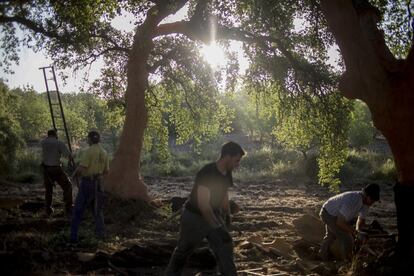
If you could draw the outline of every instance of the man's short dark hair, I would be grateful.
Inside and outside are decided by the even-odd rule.
[[[365,195],[370,197],[371,199],[375,201],[379,201],[380,199],[380,188],[378,184],[374,183],[371,183],[367,185],[363,188],[363,191]]]
[[[49,129],[47,133],[47,136],[52,136],[57,137],[57,131],[54,129]]]
[[[92,144],[96,144],[100,142],[100,134],[96,131],[90,131],[88,134],[88,138],[91,142]]]
[[[232,156],[232,157],[235,156],[239,155],[244,156],[245,154],[245,152],[240,145],[234,142],[231,141],[226,143],[222,146],[221,153],[221,158],[227,155]]]

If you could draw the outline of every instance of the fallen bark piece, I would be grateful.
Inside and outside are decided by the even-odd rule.
[[[95,258],[96,254],[95,253],[79,252],[77,253],[76,253],[78,260],[82,262],[87,262],[91,261]]]
[[[262,237],[258,236],[253,236],[246,240],[261,250],[267,253],[272,253],[276,255],[290,259],[294,258],[294,252],[290,244],[288,244],[285,240],[281,239],[276,239],[271,242],[265,243],[267,242],[263,242]]]
[[[265,276],[282,276],[289,275],[289,274],[284,272],[268,274],[264,274],[259,272],[259,271],[268,270],[264,268],[256,268],[254,269],[249,269],[238,271],[237,270],[238,275],[248,275]],[[267,273],[267,271],[263,272],[266,273]]]
[[[296,219],[292,222],[299,236],[300,236],[305,240],[311,243],[319,245],[323,238],[325,233],[325,229],[324,225],[321,220],[317,217],[311,214],[304,214],[304,215]]]

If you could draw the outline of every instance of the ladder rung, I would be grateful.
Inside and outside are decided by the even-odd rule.
[[[53,124],[57,131],[66,133],[67,142],[70,150],[71,150],[70,139],[69,141],[68,132],[64,118],[64,112],[61,101],[57,83],[57,79],[55,75],[54,67],[52,66],[39,67],[43,71],[43,75],[46,86],[47,93]],[[52,80],[55,84],[55,90],[49,90],[48,82]],[[59,106],[56,110],[55,106]]]

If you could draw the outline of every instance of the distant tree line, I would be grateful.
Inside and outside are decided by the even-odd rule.
[[[30,87],[17,88],[11,89],[0,79],[0,167],[1,171],[0,175],[10,173],[15,165],[19,151],[23,150],[25,143],[38,140],[45,136],[48,129],[52,128],[52,122],[46,93],[39,93]],[[92,129],[111,134],[113,146],[116,146],[116,140],[123,118],[123,108],[115,105],[108,105],[108,101],[101,99],[95,95],[88,93],[70,93],[66,94],[61,94],[62,102],[71,140],[75,144],[85,138],[88,131]]]
[[[320,102],[317,97],[305,98],[292,96],[289,102],[286,98],[283,102],[279,98],[283,96],[276,85],[268,84],[262,85],[246,85],[237,92],[222,93],[214,97],[207,97],[202,101],[198,98],[185,98],[192,108],[183,108],[182,103],[185,94],[165,92],[163,84],[152,87],[148,94],[149,125],[146,130],[144,148],[156,160],[167,163],[171,155],[169,147],[169,139],[173,137],[177,144],[189,143],[196,152],[197,147],[216,139],[225,133],[236,132],[246,135],[259,144],[299,151],[306,159],[309,151],[316,152],[319,165],[320,180],[333,181],[346,158],[348,145],[359,148],[369,144],[372,140],[374,130],[368,108],[360,101],[353,102],[345,100],[335,93],[328,95],[329,99]],[[28,141],[41,139],[52,125],[46,93],[40,93],[29,87],[11,89],[1,80],[0,85],[0,127],[1,155],[0,166],[3,174],[11,171],[16,162],[18,153]],[[90,129],[95,129],[105,134],[107,146],[114,150],[117,145],[117,141],[125,115],[125,102],[121,99],[114,100],[95,93],[61,93],[66,119],[71,139],[74,144],[82,140]],[[326,101],[330,102],[327,110]]]

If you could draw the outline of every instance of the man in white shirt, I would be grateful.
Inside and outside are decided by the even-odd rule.
[[[358,231],[362,229],[365,225],[365,219],[368,209],[374,202],[379,201],[380,195],[380,188],[378,184],[369,184],[360,191],[350,191],[339,194],[328,199],[323,205],[320,212],[320,216],[325,225],[326,233],[321,245],[320,256],[323,260],[329,260],[329,249],[331,244],[337,239],[340,241],[340,251],[341,259],[350,259],[352,251],[354,239]],[[356,228],[353,227],[352,222],[357,218]]]

